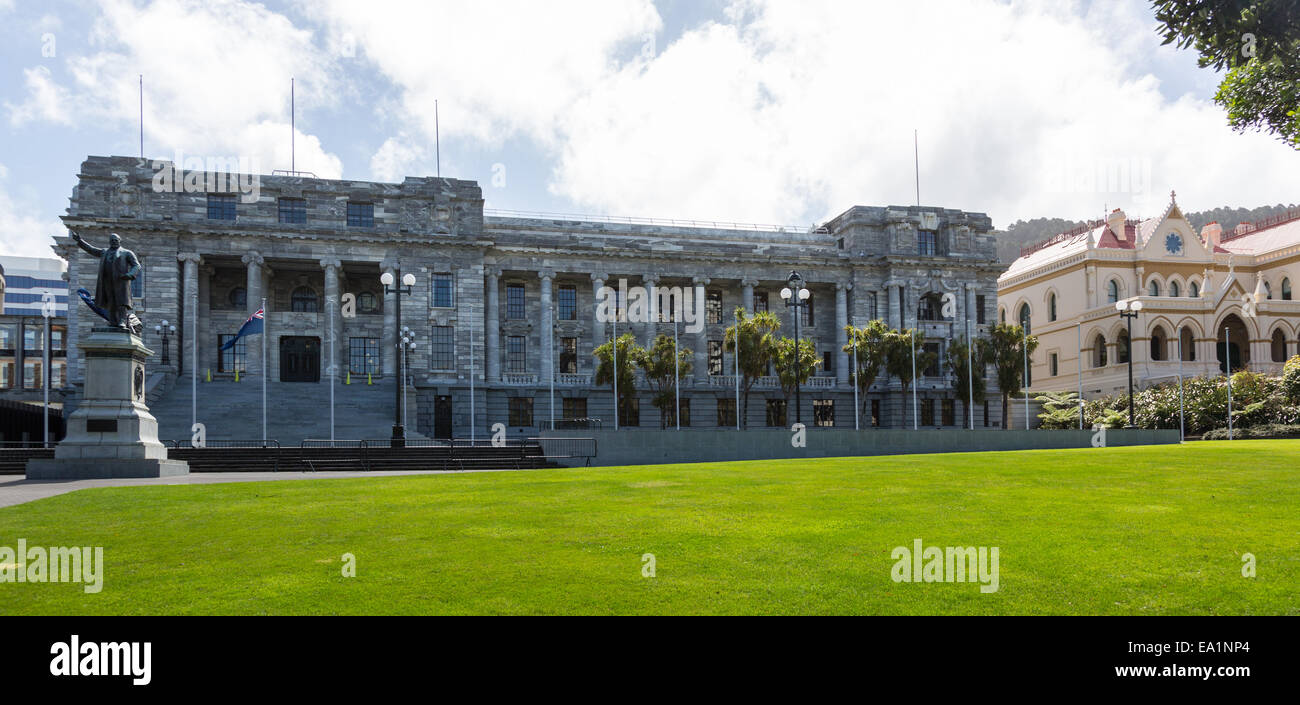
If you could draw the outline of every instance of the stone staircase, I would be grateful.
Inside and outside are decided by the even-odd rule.
[[[296,446],[304,439],[330,439],[330,391],[328,382],[317,383],[268,382],[266,387],[267,413],[267,438],[277,440],[283,447]],[[198,420],[205,425],[208,440],[253,440],[262,438],[262,389],[260,380],[254,377],[235,382],[226,380],[198,383]],[[389,439],[392,430],[395,381],[381,380],[372,385],[335,383],[335,439]],[[188,441],[191,437],[191,381],[186,375],[174,380],[159,400],[150,404],[151,413],[159,420],[159,439]],[[424,439],[415,431],[416,405],[413,390],[407,390],[407,438]]]

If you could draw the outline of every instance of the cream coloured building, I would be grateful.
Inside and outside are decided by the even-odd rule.
[[[1297,335],[1300,331],[1300,302],[1293,298],[1293,288],[1300,279],[1300,210],[1237,228],[1228,234],[1213,222],[1197,233],[1182,213],[1173,195],[1161,216],[1140,221],[1129,220],[1120,208],[1098,221],[1024,249],[1020,257],[998,279],[998,320],[1027,323],[1040,342],[1030,361],[1030,392],[1082,389],[1086,398],[1126,391],[1130,349],[1137,389],[1186,376],[1221,374],[1226,349],[1233,367],[1277,374],[1288,356],[1297,354]],[[1130,345],[1127,323],[1115,308],[1117,300],[1138,299],[1144,308],[1133,322]]]

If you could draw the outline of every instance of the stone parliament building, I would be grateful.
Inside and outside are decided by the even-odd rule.
[[[339,438],[387,438],[394,419],[398,344],[397,306],[415,344],[407,350],[408,386],[403,410],[409,432],[438,437],[488,437],[494,424],[505,423],[511,436],[532,434],[550,425],[553,385],[554,419],[598,418],[612,428],[612,391],[593,383],[596,361],[591,350],[611,338],[612,326],[596,319],[597,292],[604,286],[704,287],[707,323],[699,333],[681,333],[681,345],[694,350],[694,371],[682,385],[682,427],[735,427],[735,368],[721,341],[737,307],[774,312],[784,335],[793,335],[791,315],[778,294],[791,270],[800,271],[813,295],[799,334],[814,340],[823,365],[802,390],[802,419],[810,427],[854,428],[854,406],[844,326],[881,318],[893,327],[918,326],[940,360],[948,342],[994,324],[998,266],[988,215],[933,207],[853,207],[817,228],[792,228],[485,212],[482,191],[475,181],[412,176],[397,184],[273,175],[242,176],[234,183],[257,183],[254,193],[156,187],[160,161],[92,156],[83,162],[63,223],[98,246],[114,231],[139,255],[144,273],[134,292],[151,359],[150,398],[164,438],[189,439],[192,407],[212,439],[261,437],[261,375],[267,375],[270,436],[284,441],[329,437],[330,360],[338,360],[333,391]],[[941,367],[917,371],[920,426],[963,428],[966,402]],[[912,396],[884,373],[863,401],[862,427],[912,428]],[[757,382],[744,415],[750,429],[795,422],[775,377]],[[68,372],[72,401],[85,376],[78,342],[95,323],[94,314],[77,301],[68,318]],[[94,287],[94,262],[78,252],[70,236],[60,236],[53,249],[68,262],[69,291]],[[626,412],[623,425],[659,429],[660,419],[646,384],[638,383],[639,400]],[[220,350],[264,299],[266,331]],[[673,330],[673,322],[618,324],[644,345]],[[976,404],[975,426],[1000,426],[999,403]],[[408,293],[384,292],[383,273],[417,280]],[[955,295],[955,313],[945,319],[940,301],[945,292]],[[177,329],[165,345],[155,327],[165,319]],[[197,402],[190,395],[192,370],[198,371]],[[997,397],[991,374],[989,399]]]

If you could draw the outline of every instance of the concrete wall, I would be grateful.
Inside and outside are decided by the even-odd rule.
[[[862,456],[877,455],[1092,447],[1093,431],[996,430],[950,431],[871,430],[867,431],[809,429],[804,448],[791,447],[791,432],[780,430],[757,430],[741,431],[711,430],[669,431],[645,430],[544,432],[541,437],[568,438],[596,438],[598,453],[591,465],[621,465],[706,462],[790,458]],[[1106,434],[1106,446],[1177,444],[1180,439],[1178,430],[1109,430]],[[582,465],[584,461],[559,461],[571,465]]]

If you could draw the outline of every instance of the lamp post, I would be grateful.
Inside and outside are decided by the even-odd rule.
[[[407,409],[406,390],[407,385],[406,372],[409,368],[408,361],[408,351],[414,351],[416,344],[413,331],[407,327],[401,327],[400,348],[402,352],[403,362],[402,367],[403,371],[403,375],[400,381],[401,389],[402,422],[405,426]]]
[[[788,308],[793,309],[794,326],[795,336],[792,354],[793,360],[792,372],[796,385],[796,422],[801,424],[801,397],[799,347],[799,326],[802,311],[808,304],[810,293],[804,286],[804,281],[797,271],[792,271],[787,281],[787,287],[781,290],[780,295]]]
[[[170,336],[176,334],[176,327],[164,319],[161,323],[155,326],[155,332],[161,336],[162,352],[162,359],[161,363],[164,367],[170,364],[168,342]]]
[[[399,367],[395,392],[395,413],[391,441],[391,447],[405,447],[405,429],[403,421],[402,397],[404,390],[404,349],[399,337],[399,341],[395,347],[396,358],[394,363]],[[385,272],[380,278],[386,294],[394,294],[395,308],[395,329],[401,330],[401,303],[403,295],[412,295],[415,276],[409,273],[401,276],[401,284],[396,286],[396,278],[393,273]]]
[[[1134,351],[1132,329],[1132,322],[1139,314],[1143,307],[1142,301],[1135,299],[1118,300],[1115,305],[1117,310],[1127,323],[1128,342],[1127,346],[1128,368],[1128,391],[1129,423],[1128,428],[1135,428],[1135,412],[1133,402],[1134,389],[1133,376],[1133,365]]]

